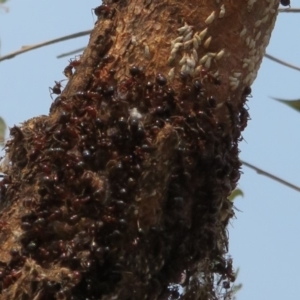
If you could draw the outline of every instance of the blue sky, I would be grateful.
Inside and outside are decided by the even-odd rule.
[[[299,234],[300,230],[300,194],[245,167],[239,185],[245,196],[236,200],[235,205],[240,211],[236,212],[237,219],[229,226],[230,238],[230,253],[233,257],[235,266],[241,268],[238,281],[243,283],[244,287],[238,295],[238,300],[267,299],[295,299],[298,292],[296,288],[300,282],[300,262],[299,258],[300,248]],[[300,114],[271,99],[270,96],[292,99],[300,98],[299,73],[265,59],[252,88],[252,97],[249,102],[251,120],[243,135],[245,139],[240,145],[242,159],[295,184],[300,186],[300,148],[300,140],[297,132],[300,125]],[[0,116],[4,117],[9,127],[41,114],[47,114],[51,103],[48,87],[53,86],[54,82],[65,78],[62,72],[67,63],[67,58],[57,59],[57,55],[87,45],[88,36],[33,51],[0,63]],[[78,1],[12,0],[8,2],[10,13],[0,12],[0,20],[1,56],[16,50],[22,46],[37,43],[61,36],[93,28],[94,20],[90,9],[100,5],[100,1]],[[300,45],[299,36],[300,20],[298,14],[280,14],[277,21],[267,53],[300,66]],[[292,0],[292,7],[300,7],[300,0]]]

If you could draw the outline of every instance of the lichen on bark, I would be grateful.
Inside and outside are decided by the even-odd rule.
[[[69,81],[64,91],[54,101],[47,116],[37,117],[11,129],[11,137],[6,146],[6,174],[1,183],[1,232],[0,267],[1,299],[216,299],[222,295],[230,299],[230,287],[235,278],[231,258],[227,257],[228,245],[227,225],[234,214],[232,204],[227,198],[236,186],[240,175],[240,166],[238,144],[249,117],[245,104],[273,29],[279,1],[241,1],[152,0],[118,1],[108,1],[95,10],[98,17],[87,48],[81,57],[70,62],[65,71]]]

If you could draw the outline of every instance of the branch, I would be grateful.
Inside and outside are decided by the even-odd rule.
[[[87,30],[85,31],[79,32],[69,35],[58,38],[44,42],[35,45],[29,46],[24,46],[19,50],[3,56],[1,58],[0,56],[0,61],[10,59],[16,56],[35,49],[43,47],[49,45],[64,41],[76,38],[87,35],[91,33],[91,30]]]
[[[272,56],[266,53],[265,56],[266,58],[270,58],[269,59],[274,61],[287,67],[294,69],[298,71],[300,71],[300,67],[298,67],[294,65],[288,63]]]
[[[82,47],[65,53],[63,53],[57,56],[58,59],[61,58],[72,55],[76,54],[83,51],[85,48],[86,50],[86,47]]]
[[[254,166],[253,165],[241,160],[241,163],[247,167],[248,167],[254,170],[259,174],[263,175],[272,179],[278,182],[295,190],[299,192],[300,192],[300,187],[294,185],[284,180],[265,171]]]
[[[287,13],[299,13],[300,12],[300,8],[295,8],[291,9],[287,8],[289,9],[282,9],[282,8],[278,10],[281,14],[282,12]]]

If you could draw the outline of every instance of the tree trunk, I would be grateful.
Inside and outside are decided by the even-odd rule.
[[[62,93],[53,103],[48,116],[40,116],[11,129],[12,138],[6,145],[7,157],[3,167],[6,174],[1,183],[1,234],[0,265],[1,299],[79,299],[215,299],[219,297],[230,298],[230,287],[235,278],[231,261],[226,255],[228,248],[227,224],[234,214],[232,204],[227,197],[236,186],[240,175],[238,142],[247,123],[248,113],[245,104],[269,41],[276,17],[279,0],[229,0],[203,1],[197,0],[111,0],[94,10],[98,17],[87,49],[81,57],[71,61],[64,71],[70,82]]]

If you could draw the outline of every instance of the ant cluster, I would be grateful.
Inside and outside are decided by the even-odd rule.
[[[235,146],[226,151],[233,141],[231,136],[223,137],[223,124],[218,124],[215,114],[217,100],[212,96],[206,96],[201,80],[194,80],[190,85],[183,75],[181,92],[176,94],[164,75],[159,73],[153,81],[146,78],[143,69],[133,65],[129,70],[129,76],[118,83],[110,82],[105,80],[94,82],[91,90],[77,92],[69,98],[58,96],[49,110],[54,117],[37,121],[31,132],[17,127],[12,128],[11,133],[14,139],[7,146],[13,165],[30,170],[23,180],[34,186],[20,201],[27,213],[23,214],[20,225],[23,233],[20,239],[22,247],[10,260],[15,263],[9,272],[4,267],[2,287],[6,288],[16,280],[26,257],[31,257],[43,267],[53,261],[59,261],[62,267],[68,268],[71,274],[66,282],[43,281],[43,292],[46,298],[53,297],[60,299],[99,299],[99,295],[113,294],[115,286],[123,280],[131,282],[138,280],[142,287],[134,299],[140,299],[143,294],[160,293],[167,288],[170,278],[188,268],[213,249],[216,253],[217,232],[215,223],[226,198],[239,178],[239,164],[233,162],[238,151]],[[159,164],[162,148],[172,153],[172,167],[168,170],[161,170],[160,178],[169,177],[164,187],[165,193],[161,210],[162,220],[144,228],[138,224],[144,221],[139,219],[139,205],[135,197],[143,187],[140,179],[146,170]],[[174,149],[169,149],[159,134],[167,126],[172,126],[178,137],[178,142]],[[130,286],[124,287],[120,292],[125,297]],[[148,180],[153,183],[158,175],[152,174]],[[11,182],[6,180],[2,189]],[[240,129],[244,126],[242,119]],[[156,159],[151,158],[154,152]]]
[[[246,88],[238,106],[227,100],[226,105],[231,118],[231,125],[219,121],[217,112],[219,100],[207,91],[206,85],[220,85],[221,81],[206,72],[201,78],[192,79],[181,73],[181,86],[176,92],[164,73],[159,73],[154,76],[148,76],[142,67],[133,65],[128,68],[128,76],[119,81],[114,78],[115,70],[111,68],[103,79],[99,71],[114,61],[114,57],[105,55],[94,72],[94,78],[88,90],[75,92],[67,98],[61,91],[61,82],[56,82],[51,93],[59,95],[51,105],[49,117],[40,117],[21,128],[16,126],[11,129],[12,138],[7,145],[13,175],[4,178],[0,184],[1,199],[17,201],[22,210],[19,223],[22,233],[19,239],[20,249],[11,249],[9,264],[0,262],[0,285],[1,291],[11,286],[23,273],[26,259],[31,258],[44,269],[55,263],[61,267],[67,275],[63,277],[47,276],[36,280],[34,289],[28,289],[46,299],[70,299],[74,300],[111,298],[130,299],[168,299],[174,293],[169,284],[179,283],[188,288],[194,280],[195,268],[200,263],[212,273],[218,272],[225,283],[234,281],[231,264],[222,260],[227,246],[226,226],[233,215],[232,208],[224,219],[220,217],[230,204],[227,197],[236,186],[240,173],[238,142],[241,132],[246,126],[249,115],[244,105],[252,89]],[[71,60],[64,72],[70,79],[81,60]],[[96,14],[111,13],[104,7],[95,9]],[[188,275],[184,283],[178,279],[186,270]],[[212,283],[208,275],[206,279],[206,287]],[[213,265],[208,262],[218,260],[218,264]]]

